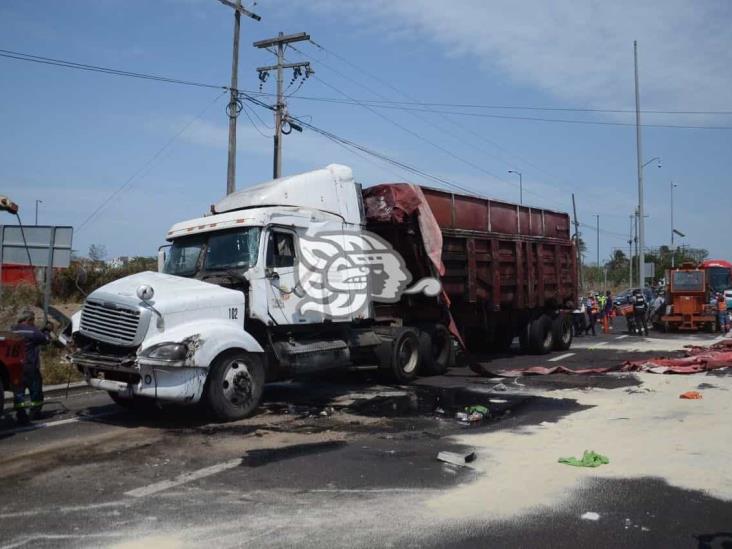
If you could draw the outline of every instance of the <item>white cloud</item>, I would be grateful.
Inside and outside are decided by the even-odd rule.
[[[376,32],[433,41],[445,47],[445,55],[472,55],[482,64],[499,69],[518,83],[542,89],[563,100],[594,106],[633,107],[633,40],[639,40],[642,100],[646,108],[681,110],[719,110],[729,108],[729,90],[732,85],[732,35],[728,31],[731,15],[730,4],[723,2],[695,2],[684,0],[658,0],[642,2],[631,0],[599,1],[545,0],[463,0],[447,4],[440,0],[374,0],[365,3],[345,2],[341,0],[317,0],[311,4],[319,12],[348,16],[350,21],[370,21]]]

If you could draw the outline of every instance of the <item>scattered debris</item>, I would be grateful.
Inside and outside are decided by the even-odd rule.
[[[630,387],[625,389],[625,392],[631,394],[644,394],[652,392],[654,390],[648,387]]]
[[[468,422],[469,420],[469,416],[467,413],[461,412],[457,412],[455,416],[455,418],[459,421],[464,422]]]
[[[687,399],[694,400],[703,399],[702,394],[697,391],[688,391],[686,392],[681,394],[679,398],[683,399]]]
[[[559,463],[580,467],[597,467],[605,464],[609,464],[609,458],[606,457],[591,450],[585,450],[581,459],[573,457],[560,457],[558,460]]]
[[[595,521],[599,520],[600,516],[598,513],[594,512],[586,512],[582,514],[580,518],[584,520],[588,520]]]
[[[509,389],[506,385],[502,383],[495,384],[497,385],[492,386],[492,390],[502,392],[508,391]]]
[[[470,463],[476,460],[477,456],[475,452],[471,452],[465,455],[460,454],[453,452],[443,451],[438,453],[437,460],[455,465],[461,466],[465,466]]]
[[[441,415],[445,415],[446,413],[444,409],[440,407],[436,407],[438,408],[435,408],[434,413]]]

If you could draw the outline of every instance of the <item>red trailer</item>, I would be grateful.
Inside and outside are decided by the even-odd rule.
[[[577,295],[576,249],[570,237],[569,214],[406,184],[384,184],[364,190],[368,229],[380,234],[400,252],[414,278],[437,275],[442,282],[443,300],[466,347],[472,351],[506,351],[518,335],[524,352],[542,353],[570,348],[572,339],[570,313]],[[446,313],[433,306],[425,296],[408,296],[395,306],[379,305],[378,312],[403,318],[410,322],[437,320]],[[441,241],[436,254],[432,253],[437,241]]]

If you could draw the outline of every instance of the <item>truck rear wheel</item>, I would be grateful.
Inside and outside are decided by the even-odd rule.
[[[426,375],[441,375],[446,373],[451,364],[453,355],[452,346],[452,338],[447,328],[439,323],[420,332],[419,337],[420,371]]]
[[[546,354],[550,352],[554,345],[554,340],[552,328],[552,320],[548,315],[543,314],[531,322],[529,328],[529,348],[531,353],[536,354]]]
[[[552,321],[553,342],[555,350],[568,350],[571,346],[573,338],[571,320],[567,314],[559,313]]]
[[[265,379],[265,372],[261,358],[254,354],[241,351],[236,351],[221,355],[211,365],[204,392],[206,404],[217,419],[227,421],[241,419],[250,415],[255,411],[261,400]]]
[[[408,328],[400,328],[394,332],[393,339],[389,342],[385,342],[379,352],[380,366],[383,370],[389,372],[390,376],[398,383],[408,383],[414,380],[417,376],[418,368],[420,360],[420,345],[417,333],[414,329]]]

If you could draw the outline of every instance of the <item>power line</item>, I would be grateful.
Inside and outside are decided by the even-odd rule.
[[[158,75],[141,73],[110,68],[101,66],[78,63],[64,60],[39,56],[8,50],[0,49],[0,57],[66,68],[113,75],[184,85],[197,87],[217,89],[229,89],[225,86],[217,85],[179,79]]]
[[[135,72],[41,56],[10,50],[0,49],[0,57],[79,70],[196,87],[230,90],[226,86],[180,79],[159,75]],[[368,105],[380,108],[389,108],[450,115],[545,122],[554,123],[614,126],[634,126],[630,123],[546,118],[463,112],[450,110],[423,109],[407,107],[408,102],[362,100],[354,98],[347,101],[336,98],[297,96],[296,99],[315,101],[361,105]],[[560,108],[521,106],[499,106],[451,103],[420,103],[413,103],[419,106],[447,106],[452,107],[560,111],[611,113],[631,112],[620,109],[600,109]],[[732,126],[674,125],[676,124],[642,124],[646,127],[680,129],[731,130]],[[672,111],[648,110],[643,112],[653,114],[722,115],[732,115],[732,111]],[[258,93],[250,90],[249,93]]]

